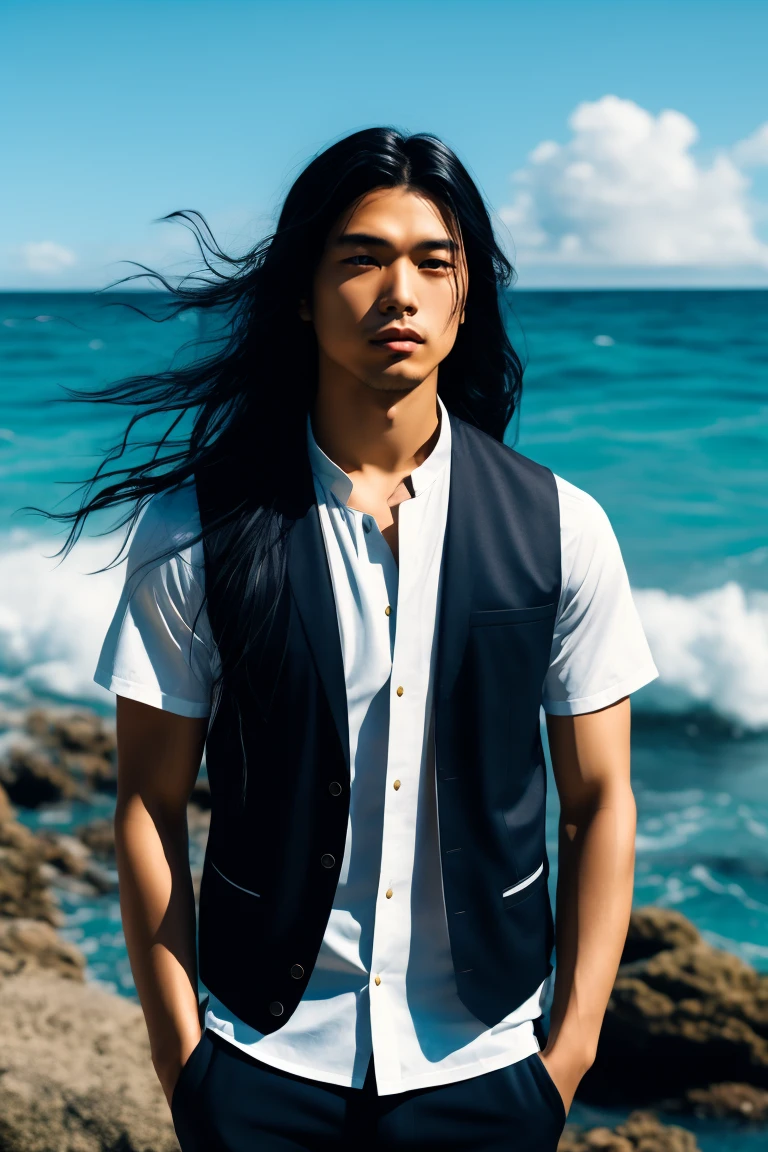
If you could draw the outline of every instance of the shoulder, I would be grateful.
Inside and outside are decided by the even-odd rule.
[[[193,567],[203,566],[201,542],[194,542],[201,529],[195,484],[190,481],[174,488],[154,494],[147,503],[137,523],[129,549],[128,568],[129,577],[139,566],[155,567],[159,565],[184,563]]]
[[[553,473],[549,468],[525,455],[515,448],[496,439],[487,433],[455,416],[451,416],[452,436],[456,441],[460,452],[464,448],[473,461],[480,461],[493,468],[497,468],[525,479],[547,483],[553,487]]]
[[[596,532],[611,526],[607,514],[597,499],[584,489],[567,480],[558,474],[553,473],[556,485],[561,513],[561,526],[569,532]]]
[[[616,580],[624,580],[625,574],[620,547],[610,519],[602,504],[590,493],[557,474],[553,474],[556,482],[560,512],[560,525],[562,568],[562,591],[565,598],[580,588],[600,582],[604,585]]]
[[[556,491],[560,518],[561,540],[564,553],[579,542],[594,545],[615,539],[609,518],[601,504],[588,492],[511,446],[497,440],[481,430],[454,416],[452,420],[452,433],[470,452],[474,459],[480,457],[492,467],[498,467],[522,481],[524,491],[527,483],[530,492],[546,490],[550,495]]]

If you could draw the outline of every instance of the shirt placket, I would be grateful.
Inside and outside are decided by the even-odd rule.
[[[414,589],[413,569],[416,528],[416,497],[400,505],[398,595],[395,609],[392,669],[389,684],[389,717],[387,767],[384,791],[384,812],[380,874],[374,925],[370,979],[371,1032],[377,1076],[384,1080],[396,1079],[401,1074],[396,1023],[399,1004],[403,1001],[411,931],[411,881],[414,853],[419,774],[422,740],[424,695],[416,645],[419,630],[411,616],[418,611],[418,599],[408,592]]]

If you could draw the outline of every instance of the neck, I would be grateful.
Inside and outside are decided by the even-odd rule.
[[[351,378],[347,380],[320,378],[312,418],[313,433],[319,446],[331,460],[348,473],[372,468],[386,473],[409,473],[426,459],[436,443],[439,427],[439,411],[437,401],[437,370],[410,391],[385,391],[372,389]]]

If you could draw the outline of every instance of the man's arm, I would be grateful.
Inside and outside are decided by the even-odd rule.
[[[195,908],[188,853],[187,802],[200,768],[208,720],[184,717],[117,695],[117,738],[118,784],[114,826],[122,921],[133,976],[147,1025],[153,1063],[169,1103],[181,1067],[200,1038],[195,941]]]
[[[551,759],[561,805],[556,900],[556,973],[548,1042],[541,1055],[569,1109],[579,1082],[594,1060],[599,1034],[626,938],[632,902],[635,854],[636,808],[630,782],[630,700],[628,696],[596,712],[565,716],[546,714]]]

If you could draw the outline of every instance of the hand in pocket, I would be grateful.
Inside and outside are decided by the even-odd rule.
[[[202,1041],[203,1032],[201,1032],[195,1044],[181,1059],[166,1067],[161,1068],[155,1067],[170,1109],[177,1088]]]

